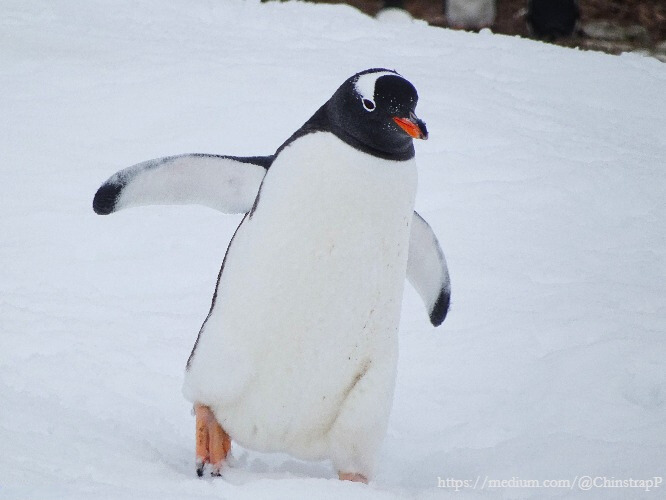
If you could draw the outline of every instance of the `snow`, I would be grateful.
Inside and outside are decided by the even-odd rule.
[[[662,475],[666,456],[666,173],[666,66],[654,59],[577,51],[511,37],[456,32],[414,24],[383,24],[348,7],[294,3],[187,1],[0,1],[1,162],[0,235],[0,498],[48,499],[53,498],[438,498],[455,492],[438,486],[438,479],[572,479],[582,476],[645,479]],[[399,370],[392,415],[374,481],[368,486],[338,482],[329,462],[312,463],[235,448],[233,462],[222,479],[200,480],[194,474],[193,416],[180,391],[184,364],[207,311],[226,245],[240,219],[200,207],[147,207],[100,218],[90,208],[95,189],[116,170],[151,158],[193,152],[245,155],[270,154],[353,73],[372,66],[396,69],[417,87],[420,97],[418,115],[428,123],[431,140],[416,144],[420,178],[416,207],[437,233],[450,265],[453,307],[443,327],[432,329],[419,297],[408,286],[403,306]],[[557,488],[469,489],[455,493],[457,498],[658,498],[664,489],[595,488],[587,492]]]
[[[375,19],[380,22],[384,23],[401,24],[408,24],[414,22],[414,19],[409,12],[404,9],[400,8],[392,7],[384,7],[376,14]]]

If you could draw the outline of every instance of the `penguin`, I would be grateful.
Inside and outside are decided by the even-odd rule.
[[[529,0],[527,10],[527,22],[530,32],[537,38],[549,41],[553,41],[559,38],[571,36],[577,27],[580,15],[579,5],[577,0]]]
[[[461,29],[478,30],[489,27],[494,23],[496,15],[496,4],[495,0],[445,0],[445,13],[448,25],[457,29]]]
[[[415,286],[427,306],[432,324],[439,326],[446,316],[451,296],[447,265],[431,227],[413,210],[417,178],[413,139],[428,139],[426,124],[415,115],[418,93],[410,82],[393,70],[377,68],[359,72],[345,81],[325,104],[271,156],[242,157],[195,154],[159,158],[119,171],[99,188],[92,203],[96,213],[107,214],[138,205],[168,203],[200,203],[227,213],[246,213],[228,245],[211,304],[186,365],[182,394],[194,405],[196,420],[196,472],[201,476],[208,463],[214,475],[219,475],[233,440],[251,450],[285,452],[306,460],[331,459],[340,479],[365,482],[371,477],[379,447],[386,432],[396,374],[398,324],[405,277]]]

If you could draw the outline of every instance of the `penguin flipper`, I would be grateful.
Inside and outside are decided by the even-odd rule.
[[[431,323],[435,326],[439,326],[445,319],[449,308],[451,288],[447,264],[442,250],[434,233],[426,221],[415,211],[413,215],[408,256],[407,277],[409,281],[419,294],[427,308]]]
[[[186,154],[149,160],[116,172],[99,188],[94,197],[93,208],[97,214],[106,215],[129,207],[158,204],[163,205],[200,204],[227,213],[245,213],[251,209],[264,176],[275,156],[240,157],[202,154]]]

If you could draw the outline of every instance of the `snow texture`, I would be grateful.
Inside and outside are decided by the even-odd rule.
[[[654,59],[576,51],[518,38],[447,31],[417,22],[393,26],[362,15],[350,7],[291,3],[187,1],[0,1],[0,104],[0,155],[3,191],[0,208],[0,499],[133,498],[443,498],[659,498],[664,490],[467,489],[458,493],[438,487],[438,478],[565,479],[585,475],[625,478],[663,477],[666,460],[666,173],[666,66]],[[446,253],[453,289],[453,307],[442,328],[431,328],[417,294],[407,286],[403,304],[397,384],[387,436],[370,486],[337,481],[330,462],[309,462],[234,448],[232,463],[221,479],[199,480],[194,473],[194,420],[180,392],[183,367],[206,313],[225,248],[240,218],[201,207],[144,207],[100,218],[91,209],[92,194],[113,172],[146,159],[197,151],[241,156],[271,153],[352,74],[370,67],[395,68],[419,89],[419,115],[427,122],[431,140],[416,144],[420,183],[415,206],[432,227]]]

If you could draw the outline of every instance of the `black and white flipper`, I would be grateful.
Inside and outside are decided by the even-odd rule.
[[[109,178],[98,190],[94,197],[93,208],[97,214],[106,215],[127,208],[151,205],[174,205],[197,204],[209,207],[227,214],[247,213],[251,210],[264,177],[275,156],[238,157],[206,154],[185,154],[149,160],[119,171]],[[435,326],[440,326],[448,313],[450,294],[450,283],[446,261],[437,239],[429,225],[418,213],[414,212],[410,238],[407,277],[424,302],[431,322]]]
[[[241,157],[200,154],[186,154],[149,160],[119,171],[112,176],[99,188],[94,197],[93,208],[97,214],[105,215],[130,207],[150,205],[169,205],[200,204],[230,214],[248,212],[251,208],[267,169],[273,161],[273,156]]]
[[[449,274],[445,258],[435,235],[428,223],[415,211],[412,219],[407,270],[407,278],[418,293],[426,306],[431,322],[434,326],[439,326],[445,319],[449,308],[451,291]]]

